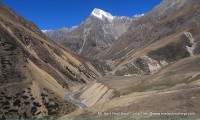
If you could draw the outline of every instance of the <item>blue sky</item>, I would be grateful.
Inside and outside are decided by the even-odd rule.
[[[110,13],[113,15],[124,16],[132,16],[136,14],[140,14],[145,13],[149,11],[161,2],[161,0],[0,0],[0,2],[2,2],[27,19],[33,22],[42,30],[51,29],[55,29],[65,27],[70,28],[73,26],[78,25],[88,17],[91,13],[94,8],[98,8]]]

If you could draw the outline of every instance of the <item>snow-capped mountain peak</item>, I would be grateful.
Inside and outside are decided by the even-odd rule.
[[[112,21],[114,18],[114,16],[113,16],[109,13],[97,8],[95,8],[92,13],[92,15],[93,15],[98,18],[102,20],[103,20],[103,15],[105,17],[110,21]]]
[[[52,31],[50,30],[40,30],[44,33],[48,31]]]
[[[146,14],[137,14],[132,17],[134,18],[139,18],[145,15]]]

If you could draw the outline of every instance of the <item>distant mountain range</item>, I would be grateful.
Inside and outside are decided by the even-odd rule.
[[[189,2],[188,0],[163,0],[160,5],[156,6],[153,10],[148,13],[140,15],[136,15],[132,17],[117,16],[113,16],[109,13],[99,9],[95,8],[89,17],[79,26],[64,33],[62,38],[56,40],[66,47],[80,55],[90,59],[97,60],[102,62],[109,67],[109,74],[122,75],[136,75],[153,74],[159,71],[163,67],[171,63],[189,56],[199,54],[198,41],[194,41],[196,34],[190,31],[198,31],[198,15],[196,15],[198,12],[197,5],[192,9],[190,5],[195,4],[195,0]],[[166,38],[173,39],[173,42],[166,42]],[[179,36],[179,38],[174,39],[175,34]],[[190,38],[187,40],[182,38],[185,36]],[[55,33],[60,30],[54,30],[56,31],[51,31],[51,33]],[[54,38],[47,34],[48,33],[46,30],[45,34],[52,38]],[[152,47],[152,45],[158,43],[158,45]],[[142,63],[138,63],[138,61],[143,61]],[[105,69],[106,74],[108,69]],[[161,43],[158,41],[165,41]],[[193,10],[197,9],[196,11]]]
[[[131,17],[119,16],[112,16],[111,14],[100,9],[95,8],[92,12],[90,16],[78,26],[75,27],[71,29],[67,29],[63,28],[56,30],[47,30],[43,31],[47,36],[56,41],[57,41],[66,47],[79,54],[86,57],[91,58],[92,58],[97,54],[101,52],[107,48],[111,46],[111,44],[117,40],[119,36],[120,36],[125,32],[126,32],[129,26],[132,22],[137,20],[142,16],[145,14],[140,15],[136,15],[130,18]]]
[[[110,89],[114,89],[118,92],[120,97],[115,97],[115,98],[102,103],[95,104],[90,107],[97,98],[101,98],[97,101],[103,101],[100,96],[93,98],[94,96],[100,94],[91,95],[91,91],[100,91],[100,88],[95,84],[84,91],[79,97],[82,102],[89,106],[89,108],[83,111],[67,115],[64,117],[81,117],[87,115],[91,118],[106,119],[114,118],[119,119],[123,119],[127,117],[133,119],[140,119],[151,118],[155,119],[160,118],[169,119],[184,118],[188,119],[193,118],[197,119],[200,118],[200,58],[200,0],[164,0],[152,10],[136,20],[132,20],[129,24],[127,30],[122,34],[110,45],[103,50],[92,57],[96,57],[95,61],[100,60],[104,62],[110,67],[110,71],[105,70],[106,76],[102,77],[97,80],[97,83],[102,84],[106,84]],[[130,111],[135,111],[139,113],[150,112],[150,115],[131,115],[133,114],[124,115],[120,114],[121,112],[130,113]],[[105,18],[98,15],[98,18],[109,22],[113,20],[113,17],[106,13]],[[177,113],[189,112],[196,113],[191,116],[175,115]],[[173,115],[153,115],[153,113],[167,113],[171,114],[176,113]],[[104,111],[102,113],[96,114],[100,111]],[[103,89],[100,93],[107,89]],[[109,114],[104,115],[104,112]]]

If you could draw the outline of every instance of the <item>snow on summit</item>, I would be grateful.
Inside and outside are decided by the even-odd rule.
[[[104,17],[108,19],[109,22],[112,22],[114,18],[115,19],[136,19],[141,17],[145,15],[143,14],[137,14],[130,18],[131,17],[121,16],[114,16],[109,13],[97,8],[95,8],[92,12],[91,14],[96,17],[102,20],[103,20]]]
[[[93,15],[98,18],[102,20],[103,20],[103,15],[105,17],[110,21],[112,21],[114,18],[115,17],[111,15],[111,14],[106,12],[100,9],[96,8],[95,8],[92,13],[92,15]]]

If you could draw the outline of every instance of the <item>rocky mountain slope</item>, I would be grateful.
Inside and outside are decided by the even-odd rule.
[[[163,0],[161,4],[154,8],[153,10],[146,14],[137,21],[134,21],[131,26],[127,32],[120,36],[118,40],[110,47],[98,55],[100,59],[106,60],[108,65],[113,69],[111,72],[112,74],[125,75],[138,75],[153,74],[159,71],[163,67],[176,61],[181,59],[199,54],[199,26],[199,11],[199,1],[193,0],[190,1],[186,0]]]
[[[43,34],[44,32],[45,34],[46,35],[50,38],[55,41],[57,41],[61,40],[63,36],[67,34],[69,31],[69,29],[65,28],[59,28],[61,29],[53,30],[42,30]]]
[[[1,3],[0,4],[0,72],[0,118],[6,118],[10,119],[15,118],[36,118],[53,117],[57,117],[70,112],[74,110],[75,106],[66,102],[64,99],[65,95],[69,92],[77,89],[83,84],[87,83],[100,75],[90,63],[69,52],[61,46],[53,42],[48,38],[32,23],[26,20],[22,17]]]
[[[116,31],[111,26],[115,19],[123,19],[97,9],[94,10],[90,17],[79,26],[71,30],[66,35],[61,43],[83,56],[96,58],[90,62],[68,51],[62,46],[53,42],[47,37],[33,24],[24,19],[2,4],[0,4],[0,97],[0,118],[42,118],[47,117],[78,118],[97,118],[102,119],[109,118],[153,118],[166,118],[170,119],[179,118],[193,118],[195,119],[200,117],[200,69],[199,42],[200,38],[199,33],[200,23],[200,0],[163,0],[160,4],[151,11],[143,16],[136,19],[132,19],[125,31],[121,33],[116,32],[124,27],[115,25]],[[71,103],[75,102],[84,106],[83,109],[76,110],[75,106],[65,101],[64,97],[67,93]],[[106,72],[106,76],[102,76],[96,69]],[[123,26],[125,21],[121,21]],[[65,38],[70,41],[65,42]],[[62,116],[64,114],[68,115]]]
[[[71,29],[68,33],[69,34],[62,35],[60,42],[62,44],[66,47],[79,54],[86,57],[90,58],[94,58],[94,56],[110,46],[113,42],[117,40],[119,36],[127,30],[131,22],[138,19],[138,18],[142,16],[143,15],[138,15],[134,16],[131,18],[123,16],[119,17],[120,16],[112,16],[111,14],[104,11],[100,9],[95,8],[89,17],[77,27]],[[51,38],[57,40],[54,36],[49,35],[49,32],[54,32],[51,34],[56,34],[57,31],[46,31],[45,34]]]
[[[89,96],[90,98],[88,101],[96,100],[99,97],[92,98],[92,96],[99,95],[103,92],[103,90],[98,92],[98,94],[94,94],[90,93],[90,89],[96,89],[92,92],[94,93],[99,90],[99,86],[104,85],[105,90],[109,88],[108,90],[115,90],[115,93],[118,93],[117,96],[113,97],[109,100],[102,99],[105,97],[100,97],[99,101],[106,100],[103,102],[99,102],[88,108],[83,110],[77,110],[74,112],[64,116],[61,118],[88,118],[88,116],[92,119],[138,119],[138,118],[142,119],[146,118],[157,119],[165,118],[166,119],[198,119],[200,116],[200,107],[199,109],[200,101],[199,103],[200,95],[200,63],[199,65],[200,56],[193,56],[180,60],[161,69],[158,73],[153,75],[135,76],[108,76],[102,77],[98,79],[98,84],[91,85],[89,88],[79,95],[79,98],[85,98],[86,101]],[[89,102],[82,101],[86,103],[84,104],[93,103]]]
[[[76,117],[76,118],[80,117],[101,119],[120,118],[124,119],[129,118],[134,119],[141,118],[166,118],[171,119],[180,118],[191,118],[196,119],[200,117],[200,101],[200,66],[199,62],[200,58],[199,54],[200,26],[200,1],[196,0],[163,0],[160,4],[151,11],[132,23],[130,28],[123,34],[119,38],[113,45],[98,55],[99,59],[103,59],[111,68],[109,75],[99,78],[97,83],[105,85],[108,88],[117,92],[120,97],[117,96],[105,102],[96,104],[86,109],[74,112],[62,117]],[[95,86],[92,86],[79,95],[79,99],[89,97],[88,91]]]

